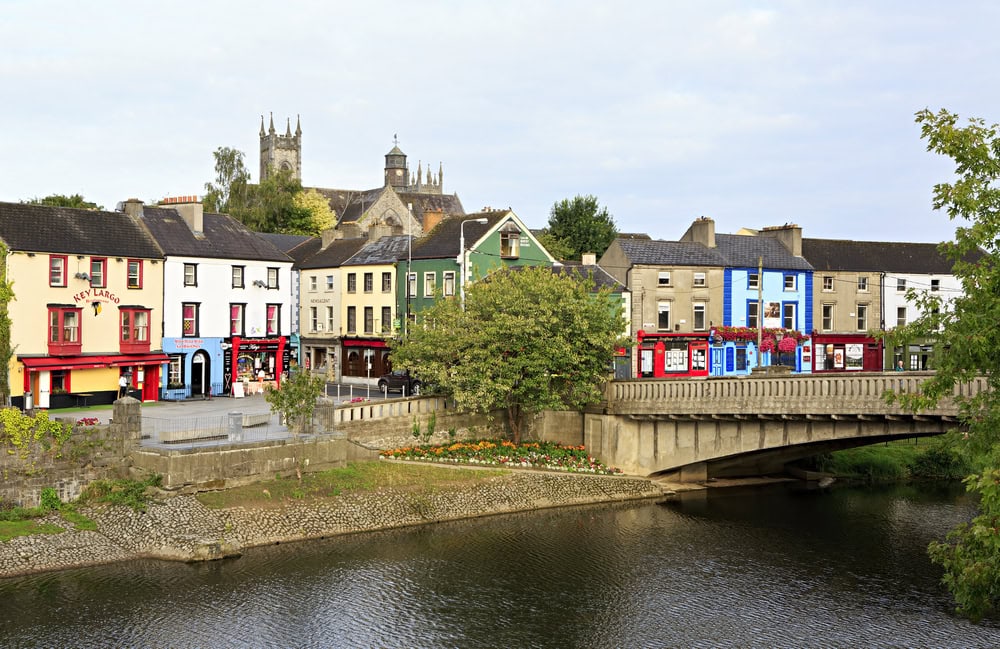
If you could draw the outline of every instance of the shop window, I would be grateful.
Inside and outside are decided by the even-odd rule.
[[[106,287],[106,282],[107,258],[91,258],[90,265],[90,283],[91,287],[100,288]]]
[[[276,267],[267,267],[267,289],[279,289],[279,269]]]
[[[735,369],[738,371],[745,371],[747,368],[747,351],[745,346],[739,346],[735,348]]]
[[[834,324],[834,304],[825,303],[822,304],[821,319],[821,327],[823,331],[832,331]]]
[[[657,330],[666,331],[670,329],[670,302],[660,302],[658,305],[658,309]]]
[[[424,297],[433,297],[436,289],[436,272],[424,272]]]
[[[142,308],[120,308],[120,348],[122,353],[148,352],[150,348],[149,326],[150,318],[150,310]]]
[[[381,308],[381,332],[384,334],[390,334],[392,331],[392,308],[385,306]]]
[[[364,334],[374,334],[374,312],[373,307],[367,305],[364,309]]]
[[[347,332],[352,334],[356,332],[356,306],[347,306]]]
[[[663,287],[670,286],[671,282],[671,275],[669,271],[658,271],[657,285]]]
[[[857,292],[868,292],[868,276],[859,276],[857,279]]]
[[[381,275],[381,289],[383,293],[390,293],[392,290],[392,276],[390,272],[383,272]]]
[[[80,353],[82,344],[82,333],[81,329],[82,315],[82,309],[74,307],[50,307],[48,311],[49,317],[48,350],[51,355],[63,355]]]
[[[230,336],[241,336],[245,335],[245,315],[246,305],[241,303],[230,303]]]
[[[367,295],[373,292],[373,272],[365,272],[363,277],[364,285],[364,291]]]
[[[693,287],[706,287],[706,274],[703,272],[696,272],[693,276]]]
[[[183,281],[183,286],[197,286],[197,264],[191,263],[185,263],[183,266],[184,270]]]
[[[281,305],[277,304],[266,304],[266,334],[270,336],[280,335],[280,313]]]
[[[796,275],[792,274],[785,274],[784,277],[784,291],[796,291]]]
[[[49,260],[49,285],[55,287],[63,287],[67,286],[66,268],[67,268],[67,257],[63,255],[50,255]]]
[[[232,288],[245,288],[245,266],[239,265],[233,265],[231,268]]]
[[[826,292],[832,292],[834,289],[834,276],[823,276],[823,285],[822,290]]]
[[[54,394],[70,392],[70,372],[67,370],[53,370],[50,375],[50,391]]]
[[[347,274],[347,293],[357,293],[357,274],[352,272]]]
[[[454,271],[445,271],[442,276],[443,278],[443,295],[447,297],[455,296],[455,275]]]
[[[782,305],[782,327],[789,330],[797,329],[796,322],[796,305],[793,303],[786,303]]]
[[[199,334],[199,316],[200,304],[196,303],[184,303],[182,306],[182,337],[197,337]]]
[[[747,308],[746,327],[755,328],[759,326],[759,301],[749,301],[747,304]]]
[[[693,308],[693,330],[698,331],[702,331],[706,330],[706,303],[694,303]]]
[[[185,387],[184,376],[184,356],[180,354],[170,355],[168,371],[168,389],[180,389]]]
[[[141,289],[143,285],[143,264],[142,260],[134,259],[129,259],[127,262],[127,288],[132,289]]]

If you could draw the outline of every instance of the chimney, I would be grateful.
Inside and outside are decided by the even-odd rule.
[[[135,198],[130,198],[120,203],[119,211],[123,212],[128,215],[134,218],[143,218],[143,210],[144,204],[142,200]]]
[[[444,215],[443,208],[438,208],[434,210],[428,210],[424,212],[423,221],[423,232],[427,233],[434,229],[443,219]]]
[[[320,232],[321,242],[321,250],[324,250],[335,241],[342,237],[342,233],[335,228],[328,228]]]
[[[782,226],[774,226],[766,227],[761,230],[761,236],[767,236],[777,238],[788,251],[793,255],[797,257],[802,257],[802,228],[796,224],[787,223]]]
[[[701,216],[693,222],[689,228],[681,238],[680,241],[699,243],[709,248],[716,248],[714,221],[710,217]]]
[[[170,206],[181,216],[192,232],[199,234],[203,234],[203,206],[197,196],[166,197],[160,204]]]
[[[582,265],[587,266],[594,266],[597,264],[596,257],[596,253],[591,253],[582,253]]]

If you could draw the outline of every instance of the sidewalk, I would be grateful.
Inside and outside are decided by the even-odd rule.
[[[173,418],[222,417],[234,412],[249,414],[270,413],[270,407],[262,394],[255,394],[244,398],[216,397],[210,400],[196,400],[146,402],[142,404],[142,417],[169,419]],[[98,419],[100,424],[108,424],[113,415],[113,406],[108,405],[82,409],[60,409],[48,411],[50,419],[63,418],[71,418],[75,421],[85,417]]]

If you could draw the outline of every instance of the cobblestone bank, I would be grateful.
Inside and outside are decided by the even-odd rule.
[[[235,555],[247,547],[448,520],[558,506],[659,497],[662,488],[643,478],[569,475],[556,473],[517,471],[487,481],[423,494],[376,492],[350,495],[319,502],[297,502],[269,509],[236,508],[220,510],[205,508],[194,496],[180,495],[150,505],[144,513],[124,507],[108,507],[83,511],[98,524],[98,531],[68,531],[58,534],[21,537],[0,544],[0,577],[146,557],[188,561],[215,559]],[[72,527],[56,515],[46,520],[62,527]]]

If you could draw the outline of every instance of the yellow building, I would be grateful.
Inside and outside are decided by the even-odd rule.
[[[15,297],[7,306],[11,322],[11,356],[9,371],[12,404],[26,409],[71,407],[111,402],[123,393],[147,401],[158,399],[162,365],[169,360],[162,352],[163,253],[139,221],[123,213],[20,204],[0,203],[0,240],[7,246],[6,269]]]

